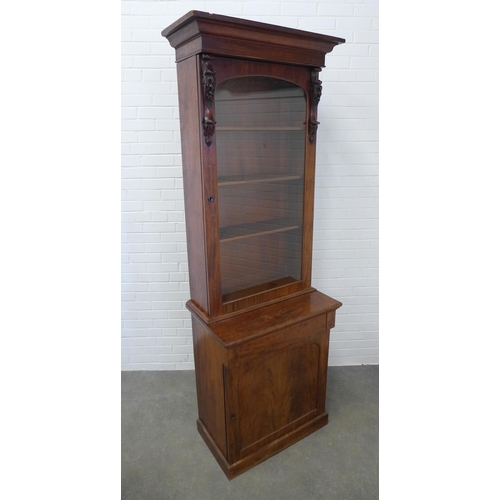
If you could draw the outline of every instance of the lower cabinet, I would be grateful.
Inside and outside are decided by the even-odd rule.
[[[342,304],[316,291],[211,324],[205,323],[192,305],[195,363],[199,414],[198,428],[205,441],[229,479],[245,471],[327,424],[328,415],[325,411],[329,334],[334,325],[335,311]]]

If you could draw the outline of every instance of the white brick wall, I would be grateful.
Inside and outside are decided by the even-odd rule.
[[[167,40],[161,37],[160,31],[190,10],[200,10],[344,37],[347,42],[335,48],[326,58],[326,68],[322,71],[323,93],[319,108],[319,118],[313,264],[313,287],[343,302],[331,338],[329,365],[378,364],[378,2],[355,0],[300,1],[291,0],[259,2],[253,1],[136,1],[122,1],[122,242],[122,370],[155,370],[194,369],[190,316],[184,305],[189,298],[176,75],[174,52]]]

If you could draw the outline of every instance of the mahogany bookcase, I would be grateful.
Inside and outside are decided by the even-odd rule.
[[[161,32],[176,50],[190,292],[187,307],[192,315],[194,357],[199,416],[196,426],[229,480],[327,424],[325,405],[329,337],[340,302],[311,288],[314,188],[318,104],[323,90],[319,76],[326,54],[345,39],[197,11],[191,11]]]

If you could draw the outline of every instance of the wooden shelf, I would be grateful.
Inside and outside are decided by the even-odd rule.
[[[271,175],[266,174],[262,175],[250,175],[228,176],[224,176],[219,178],[218,185],[219,187],[245,184],[266,183],[288,181],[295,180],[299,180],[303,178],[302,176],[298,175]]]
[[[288,104],[292,103],[297,101],[297,99],[302,99],[302,96],[281,94],[278,98],[274,93],[265,90],[259,93],[255,92],[250,87],[249,91],[252,91],[252,94],[248,94],[243,97],[241,95],[233,96],[227,94],[219,96],[218,103],[224,104],[231,103],[244,104],[256,102],[260,102],[264,100]],[[251,82],[254,83],[255,79]],[[282,88],[279,89],[283,92]]]
[[[289,276],[286,277],[270,281],[266,283],[251,287],[241,290],[223,295],[223,302],[227,303],[250,295],[254,295],[266,291],[298,282],[299,280]]]
[[[226,227],[220,228],[220,242],[222,243],[269,234],[290,231],[297,229],[300,229],[301,226],[291,219],[271,219],[271,220]]]
[[[305,125],[298,126],[216,126],[216,132],[223,131],[301,131],[305,130]]]

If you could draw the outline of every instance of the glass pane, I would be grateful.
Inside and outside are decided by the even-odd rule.
[[[301,280],[302,230],[306,104],[304,92],[300,87],[286,81],[267,77],[242,77],[228,80],[217,86],[215,95],[216,113],[217,154],[221,271],[223,303]]]

